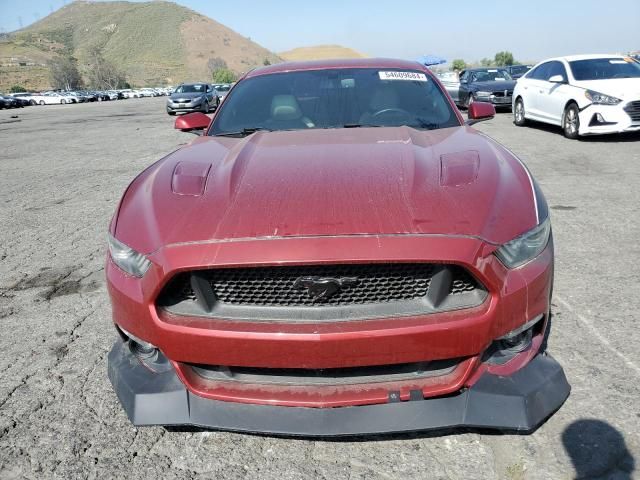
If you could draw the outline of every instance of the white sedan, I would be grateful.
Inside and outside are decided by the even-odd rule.
[[[69,104],[74,102],[70,97],[66,95],[62,95],[56,92],[46,92],[42,94],[34,94],[30,96],[30,100],[40,105],[61,104]]]
[[[538,64],[517,81],[513,96],[514,123],[519,126],[525,125],[528,119],[561,126],[566,137],[574,139],[586,135],[640,131],[640,64],[629,57],[618,55],[577,55],[550,59]]]

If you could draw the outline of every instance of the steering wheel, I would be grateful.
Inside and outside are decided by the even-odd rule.
[[[375,118],[385,115],[392,114],[404,116],[410,116],[409,112],[405,110],[398,108],[386,108],[378,111],[372,114],[372,117]]]

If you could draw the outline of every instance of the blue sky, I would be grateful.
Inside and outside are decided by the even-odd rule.
[[[532,61],[551,56],[579,53],[622,52],[640,49],[640,0],[501,0],[483,1],[464,0],[435,2],[427,0],[324,0],[319,2],[304,0],[252,0],[236,1],[181,0],[177,2],[214,19],[276,52],[302,46],[321,44],[341,44],[374,56],[412,58],[429,52],[449,59],[458,58],[473,60],[493,56],[498,50],[509,49],[520,61]],[[70,0],[0,0],[0,31],[7,32],[25,26],[59,8]]]

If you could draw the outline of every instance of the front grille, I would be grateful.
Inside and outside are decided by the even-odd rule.
[[[513,91],[509,90],[507,92],[505,96],[505,91],[503,90],[504,91],[499,91],[493,92],[494,97],[510,97],[513,95]]]
[[[634,122],[640,122],[640,100],[636,100],[638,101],[629,102],[624,108],[625,111],[630,117]]]
[[[219,301],[229,304],[235,304],[269,306],[307,306],[321,303],[327,305],[346,305],[387,302],[425,297],[433,272],[433,266],[428,264],[372,264],[370,265],[338,265],[316,266],[272,267],[211,270],[201,272],[210,283]],[[343,279],[348,278],[357,278],[357,283],[346,286],[329,298],[314,300],[304,288],[296,288],[296,279],[305,277],[313,277]]]
[[[212,269],[183,272],[174,277],[163,290],[157,301],[158,306],[176,314],[256,319],[317,319],[368,318],[398,314],[407,314],[465,307],[482,301],[487,291],[461,266],[420,263],[382,264],[359,264],[280,266]]]
[[[455,358],[451,359],[391,365],[318,369],[233,367],[187,364],[196,374],[207,380],[217,382],[232,382],[256,385],[309,386],[326,386],[368,384],[414,380],[443,376],[452,373],[463,359]]]

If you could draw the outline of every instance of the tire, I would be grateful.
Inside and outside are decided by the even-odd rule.
[[[60,103],[64,105],[65,103],[66,105],[66,100],[65,99],[61,99]]]
[[[176,114],[175,112],[167,111],[167,113],[171,116],[175,116]]]
[[[465,102],[465,106],[468,110],[470,106],[474,101],[473,94],[470,92]]]
[[[205,114],[209,113],[209,105],[208,101],[205,101],[203,105],[203,109],[202,110]]]
[[[514,107],[513,113],[514,119],[514,124],[520,127],[526,125],[527,121],[525,117],[525,112],[523,100],[519,97],[516,101]]]
[[[44,100],[40,100],[39,105],[43,105],[41,106],[45,105],[45,101]]]
[[[37,102],[36,101],[32,99],[33,100],[29,100],[31,101],[29,102],[31,106],[33,106],[37,105]]]
[[[580,124],[579,115],[579,111],[578,106],[574,103],[570,103],[566,108],[563,115],[562,120],[562,125],[564,136],[569,139],[578,139],[579,135],[579,128]]]

